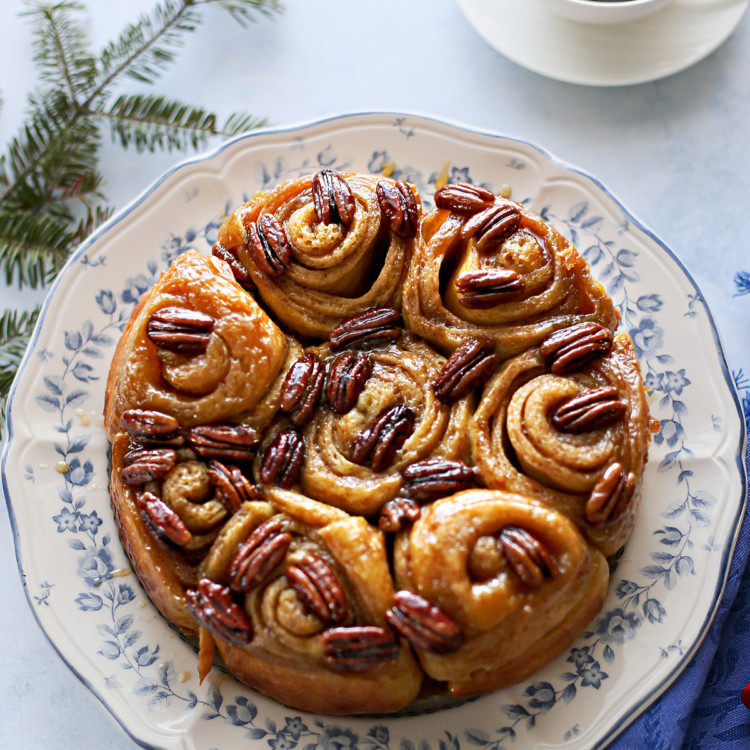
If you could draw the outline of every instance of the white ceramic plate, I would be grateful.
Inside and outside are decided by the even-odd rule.
[[[697,288],[675,256],[594,179],[558,162],[532,144],[413,116],[370,113],[247,136],[172,170],[86,242],[63,270],[48,299],[9,403],[8,440],[2,461],[3,480],[29,605],[56,651],[136,741],[148,747],[198,749],[250,746],[310,750],[454,750],[544,747],[589,748],[612,738],[674,680],[706,632],[721,596],[745,499],[743,418],[712,319]],[[642,507],[635,531],[615,570],[606,606],[572,648],[524,684],[436,713],[398,717],[334,718],[294,712],[214,671],[202,686],[198,685],[195,653],[153,608],[131,571],[111,517],[107,487],[107,445],[101,415],[105,378],[116,340],[136,301],[173,257],[190,245],[208,253],[222,216],[260,187],[326,166],[382,173],[416,182],[428,203],[437,181],[471,180],[495,188],[511,184],[514,198],[527,203],[571,237],[621,308],[623,325],[638,346],[654,415],[662,421],[647,466]]]
[[[675,0],[657,13],[636,21],[609,25],[595,25],[574,22],[552,13],[538,0],[458,0],[459,7],[480,35],[502,54],[518,64],[544,76],[571,83],[605,86],[627,85],[656,80],[680,71],[706,57],[728,38],[747,10],[750,0]]]

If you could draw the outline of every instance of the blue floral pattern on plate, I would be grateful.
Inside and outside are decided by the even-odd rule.
[[[78,251],[52,291],[12,398],[9,413],[10,438],[3,459],[3,477],[32,609],[55,646],[137,741],[160,747],[229,747],[246,738],[276,750],[396,750],[499,750],[544,742],[582,748],[611,737],[648,704],[679,672],[706,630],[717,605],[744,500],[743,478],[738,456],[742,440],[742,410],[721,353],[713,324],[700,294],[679,263],[596,182],[521,141],[463,131],[441,123],[405,116],[352,116],[301,128],[242,138],[165,176],[134,208],[116,218]],[[202,687],[196,682],[194,651],[157,614],[133,576],[116,534],[107,496],[107,448],[100,415],[110,356],[136,302],[174,257],[190,246],[208,252],[224,215],[255,190],[299,174],[330,166],[382,173],[416,183],[427,206],[436,187],[447,181],[474,181],[494,188],[511,184],[514,198],[528,204],[572,239],[618,305],[622,328],[631,334],[641,360],[653,415],[659,420],[645,482],[643,508],[632,541],[612,560],[612,581],[605,607],[567,652],[524,684],[434,714],[383,718],[335,718],[296,714],[230,679],[217,668]],[[686,345],[687,331],[715,345],[701,357]],[[615,712],[604,712],[604,694],[625,696]],[[31,497],[43,498],[33,519],[26,508]],[[746,293],[747,279],[737,274],[737,294]],[[29,543],[34,534],[45,541],[42,549]],[[710,407],[702,398],[710,390]]]

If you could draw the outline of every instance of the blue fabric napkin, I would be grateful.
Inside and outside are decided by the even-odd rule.
[[[746,513],[740,532],[724,594],[717,614],[705,639],[683,672],[664,694],[610,745],[610,750],[631,750],[636,747],[651,750],[722,750],[750,748],[750,713],[741,702],[741,690],[750,680],[750,568],[747,564],[750,547],[750,519]],[[746,394],[744,405],[746,422],[750,421],[750,394]],[[750,448],[744,459],[750,476]]]

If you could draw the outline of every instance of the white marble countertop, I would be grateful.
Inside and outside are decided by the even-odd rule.
[[[205,10],[205,23],[189,38],[176,64],[152,90],[207,107],[224,116],[235,110],[247,110],[281,126],[347,112],[387,110],[430,115],[535,142],[562,160],[594,175],[675,252],[698,282],[721,332],[731,324],[732,337],[723,336],[731,369],[747,368],[750,333],[750,295],[743,297],[742,317],[737,319],[737,300],[730,306],[733,276],[742,267],[750,271],[746,224],[750,176],[750,16],[745,17],[729,40],[710,56],[685,71],[653,83],[615,88],[582,87],[546,79],[511,63],[482,40],[464,18],[454,0],[381,0],[377,3],[353,3],[342,0],[287,0],[284,15],[242,29],[221,11]],[[0,688],[0,748],[131,748],[135,746],[53,652],[32,616],[19,579],[5,503],[0,522],[0,628],[6,644]],[[29,22],[19,17],[23,0],[4,0],[0,38],[0,143],[4,144],[22,123],[27,94],[37,79],[30,58]],[[120,151],[105,132],[101,165],[107,194],[116,206],[125,205],[182,156],[174,154],[137,155]],[[97,48],[152,5],[150,0],[113,3],[106,0],[88,0],[86,29]],[[1,287],[2,307],[31,304],[40,295]],[[138,84],[124,84],[132,92]]]

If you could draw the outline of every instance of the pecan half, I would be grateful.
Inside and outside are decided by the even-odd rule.
[[[421,510],[418,504],[412,499],[401,497],[397,497],[385,503],[380,512],[378,519],[378,527],[381,531],[388,532],[398,532],[416,522],[421,517]]]
[[[216,241],[212,247],[212,255],[227,263],[230,267],[235,278],[240,285],[246,288],[252,285],[251,277],[247,268],[237,256],[236,254]]]
[[[383,411],[379,416],[363,429],[352,444],[350,451],[350,458],[352,462],[362,465],[369,464],[374,472],[382,472],[390,466],[396,454],[414,431],[416,418],[413,411],[409,408],[402,405],[395,405]]]
[[[250,223],[247,228],[247,241],[248,251],[259,269],[268,276],[273,278],[281,276],[287,270],[292,254],[292,247],[280,222],[271,214],[265,214],[255,223]]]
[[[556,429],[562,432],[579,434],[588,431],[604,427],[622,419],[627,410],[627,405],[618,398],[618,392],[616,388],[609,386],[587,390],[578,395],[566,400],[555,409],[551,418],[552,423]]]
[[[411,187],[402,179],[394,183],[388,180],[380,180],[375,188],[381,212],[387,221],[391,232],[403,238],[410,238],[415,236],[418,228],[419,214],[417,203]]]
[[[460,236],[463,241],[468,241],[472,236],[476,238],[478,251],[483,252],[499,245],[517,229],[520,223],[521,215],[519,207],[511,202],[505,202],[491,207],[474,216],[462,227]]]
[[[478,339],[473,339],[465,342],[457,348],[443,366],[432,385],[433,393],[442,403],[447,404],[457,400],[470,393],[476,388],[484,385],[491,376],[499,363],[499,358],[491,349]]]
[[[330,622],[337,624],[345,621],[349,612],[349,606],[345,590],[333,569],[324,559],[316,555],[308,554],[302,561],[287,568],[285,575],[289,584],[294,590],[305,607],[320,620],[325,623]]]
[[[159,537],[177,546],[184,547],[192,540],[192,535],[178,514],[156,495],[150,492],[144,492],[136,496],[136,501],[142,518],[148,527]]]
[[[404,484],[401,491],[407,497],[420,503],[431,502],[442,497],[446,497],[471,487],[475,478],[474,470],[463,462],[437,458],[433,458],[413,463],[400,472],[404,480]]]
[[[159,348],[183,354],[195,355],[205,352],[209,342],[212,329],[214,325],[214,318],[199,311],[176,307],[165,307],[153,313],[146,326],[146,333],[149,339]]]
[[[456,281],[456,288],[458,296],[462,305],[471,309],[488,309],[509,301],[517,300],[525,293],[525,279],[518,273],[510,269],[486,269],[463,272],[459,275]]]
[[[137,486],[166,477],[175,465],[177,461],[177,452],[172,448],[145,448],[132,450],[125,454],[123,461],[124,466],[120,473],[121,482],[129,486]]]
[[[279,404],[281,411],[288,414],[293,424],[297,427],[301,427],[308,423],[312,417],[324,384],[325,376],[324,367],[318,356],[309,351],[293,363],[286,375],[282,386]]]
[[[435,205],[439,208],[449,210],[455,213],[471,215],[492,206],[495,200],[495,195],[488,189],[481,186],[463,182],[446,184],[437,191],[434,196]]]
[[[584,509],[585,518],[590,523],[596,525],[603,525],[618,518],[630,502],[634,494],[636,483],[636,475],[632,472],[626,472],[620,463],[616,462],[609,466],[594,486]]]
[[[254,428],[240,424],[231,424],[214,423],[191,427],[187,434],[188,443],[201,458],[214,458],[229,461],[246,461],[250,459],[254,449],[260,441],[260,435]]]
[[[587,365],[593,360],[606,355],[611,349],[613,341],[613,334],[609,329],[599,324],[591,322],[584,322],[554,332],[548,336],[540,346],[540,352],[545,359],[550,370],[556,374],[565,374],[574,370],[580,369]]]
[[[366,348],[382,345],[397,340],[402,333],[402,329],[396,325],[400,318],[400,312],[390,307],[383,306],[369,308],[339,322],[332,330],[329,336],[330,345],[333,351],[349,348]]]
[[[316,214],[319,221],[325,224],[338,224],[347,228],[351,225],[355,215],[356,203],[352,190],[343,175],[336,170],[324,169],[314,174],[312,181],[312,196]]]
[[[251,532],[232,558],[229,569],[230,589],[237,593],[248,593],[265,582],[284,559],[292,540],[292,535],[283,529],[283,521],[279,518],[273,518],[262,523]]]
[[[304,457],[305,441],[302,434],[293,429],[289,428],[280,431],[266,449],[262,458],[260,472],[260,478],[263,483],[275,485],[287,490],[293,486],[299,475]]]
[[[252,624],[246,614],[233,599],[230,591],[227,587],[203,577],[198,583],[197,589],[188,589],[185,595],[187,606],[196,621],[214,635],[230,643],[241,645],[249,643],[253,636]]]
[[[125,410],[121,417],[121,423],[125,430],[134,438],[140,441],[161,443],[168,442],[174,444],[182,442],[179,422],[174,416],[154,410],[136,409]]]
[[[329,365],[325,389],[326,400],[332,410],[338,414],[344,414],[350,411],[356,404],[373,370],[373,359],[368,353],[351,351],[345,351],[335,357]]]
[[[517,576],[528,586],[537,587],[544,581],[545,577],[552,577],[558,573],[558,566],[553,556],[539,540],[526,530],[520,527],[512,526],[507,526],[500,532],[498,540],[507,563]]]
[[[215,489],[215,498],[231,513],[236,512],[244,502],[258,500],[262,498],[260,491],[242,472],[238,467],[226,465],[216,460],[211,460],[208,465],[207,473],[209,481]]]
[[[355,672],[368,671],[397,658],[400,648],[398,641],[392,633],[378,626],[355,626],[334,628],[325,631],[321,636],[325,660],[332,668],[344,671]]]
[[[416,648],[436,654],[446,654],[454,652],[460,648],[463,639],[460,625],[441,608],[415,593],[401,589],[394,595],[394,606],[385,613],[386,620],[401,636],[405,638]]]

